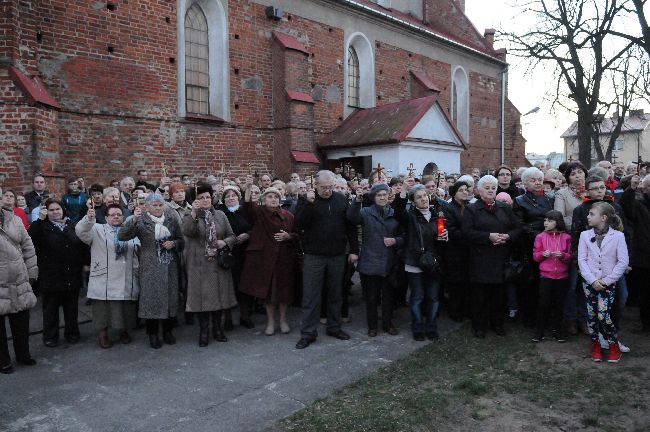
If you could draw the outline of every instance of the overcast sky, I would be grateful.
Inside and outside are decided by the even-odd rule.
[[[509,55],[507,60],[510,64],[509,79],[509,98],[523,114],[538,106],[539,112],[522,117],[523,133],[527,141],[526,151],[546,154],[553,151],[563,152],[563,142],[560,136],[573,122],[575,116],[571,113],[563,112],[550,113],[551,103],[544,98],[546,91],[553,86],[550,73],[543,70],[536,70],[533,76],[525,76],[526,62]],[[509,5],[509,0],[466,0],[466,13],[481,33],[487,28],[494,28],[498,30],[526,30],[531,24],[525,22],[520,16],[513,20],[516,11]],[[497,39],[494,44],[497,48],[502,47]]]

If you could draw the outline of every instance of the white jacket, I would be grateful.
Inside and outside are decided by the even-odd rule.
[[[115,255],[114,236],[112,227],[107,224],[97,224],[89,221],[87,216],[77,223],[75,230],[78,237],[91,247],[90,275],[87,295],[88,299],[105,300],[137,300],[139,295],[139,260],[138,256],[140,247],[138,238],[127,241],[127,250],[117,261]]]

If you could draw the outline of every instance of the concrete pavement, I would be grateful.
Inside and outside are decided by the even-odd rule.
[[[151,349],[143,330],[133,332],[134,342],[129,345],[116,344],[112,349],[103,350],[98,347],[92,324],[81,325],[82,341],[75,345],[63,344],[56,348],[44,348],[40,334],[31,337],[32,354],[39,363],[33,367],[17,366],[14,375],[0,375],[0,430],[9,432],[86,431],[261,431],[271,427],[276,421],[424,345],[412,340],[408,326],[410,313],[406,307],[397,311],[395,320],[401,330],[399,336],[389,336],[381,332],[377,338],[369,339],[366,334],[365,314],[358,285],[350,302],[352,322],[343,326],[353,339],[341,342],[325,335],[325,327],[321,326],[318,341],[303,351],[293,348],[299,337],[300,310],[290,310],[291,334],[267,337],[263,333],[263,315],[253,315],[257,328],[250,330],[237,326],[228,334],[228,343],[211,342],[207,348],[198,348],[198,326],[181,326],[174,332],[179,343],[156,350]],[[458,325],[441,319],[440,331],[443,335]],[[80,319],[88,318],[89,311],[83,306]],[[38,324],[40,311],[34,311],[34,324]]]

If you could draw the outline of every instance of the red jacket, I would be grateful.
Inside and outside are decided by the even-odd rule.
[[[571,237],[568,233],[550,232],[544,231],[536,236],[534,243],[533,256],[534,260],[540,263],[540,276],[551,279],[568,279],[569,263],[571,259]],[[543,254],[546,250],[553,252],[562,251],[562,257],[560,258],[554,256],[544,257]]]

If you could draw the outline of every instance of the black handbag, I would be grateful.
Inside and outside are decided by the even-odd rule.
[[[217,262],[219,266],[223,269],[230,269],[234,266],[235,262],[235,258],[231,250],[227,245],[225,247],[217,251]]]
[[[418,266],[422,271],[432,275],[436,275],[440,273],[441,267],[439,262],[435,255],[432,251],[426,251],[424,247],[423,237],[421,228],[419,223],[416,218],[413,218],[413,223],[415,223],[417,228],[418,233],[420,242],[420,251],[418,259]]]

